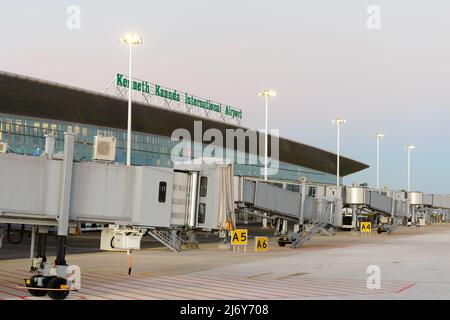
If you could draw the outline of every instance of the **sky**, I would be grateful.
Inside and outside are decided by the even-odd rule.
[[[411,189],[432,193],[450,193],[450,127],[447,122],[450,117],[450,18],[450,2],[446,0],[327,0],[301,1],[235,0],[219,1],[205,0],[123,1],[51,0],[31,1],[16,0],[0,2],[0,27],[2,38],[0,49],[0,70],[21,74],[102,92],[117,72],[127,74],[128,50],[117,40],[127,32],[132,31],[144,36],[144,43],[133,51],[133,76],[239,107],[243,110],[243,126],[262,129],[264,122],[264,101],[257,95],[262,89],[272,88],[279,94],[270,101],[269,128],[279,128],[281,136],[331,151],[336,152],[336,128],[330,121],[341,115],[348,121],[341,129],[341,154],[368,164],[370,168],[345,178],[344,183],[365,183],[375,186],[376,131],[381,130],[386,136],[381,142],[380,185],[405,190],[407,181],[407,155],[404,145],[413,143]],[[67,9],[71,4],[80,7],[80,29],[69,29]],[[369,29],[366,22],[373,16],[366,11],[371,4],[380,8],[380,29]]]

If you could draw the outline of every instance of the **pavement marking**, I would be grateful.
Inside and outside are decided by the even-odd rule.
[[[309,274],[310,273],[298,272],[300,273],[296,273],[287,275],[277,278],[277,280],[282,280],[293,277],[301,276]]]
[[[266,273],[258,274],[247,277],[247,278],[252,279],[266,275],[272,274],[270,273],[272,272],[268,272]]]
[[[413,283],[411,284],[407,286],[406,286],[398,291],[396,292],[399,293],[400,293],[409,289],[415,285],[415,283]]]
[[[298,273],[276,278],[267,278],[271,273],[260,274],[255,276],[217,275],[200,272],[167,276],[148,276],[149,273],[140,273],[129,276],[122,273],[103,273],[90,271],[82,274],[81,279],[82,283],[80,291],[70,293],[68,300],[144,300],[159,299],[163,300],[188,299],[192,300],[201,299],[211,299],[215,300],[224,299],[230,300],[239,299],[243,300],[248,299],[262,300],[267,299],[296,299],[320,297],[320,298],[353,295],[369,295],[390,293],[399,294],[413,287],[415,283],[404,281],[384,281],[380,290],[369,290],[366,286],[366,280],[344,279],[323,279],[298,277],[306,274]],[[33,297],[24,289],[15,288],[15,286],[22,283],[24,279],[30,276],[29,272],[23,269],[7,270],[2,269],[0,273],[0,300],[10,299],[31,300],[47,300],[49,297]]]

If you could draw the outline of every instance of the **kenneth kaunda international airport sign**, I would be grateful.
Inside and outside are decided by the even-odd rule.
[[[170,89],[145,81],[133,79],[132,88],[133,90],[148,94],[154,94],[162,98],[205,109],[209,111],[225,114],[223,115],[234,118],[242,119],[242,110],[226,105],[214,102],[208,99],[202,99],[187,93],[183,93],[176,90]],[[127,76],[118,73],[116,76],[116,85],[127,88],[129,87],[129,81]]]

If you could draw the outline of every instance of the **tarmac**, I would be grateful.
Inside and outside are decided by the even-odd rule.
[[[68,264],[80,266],[82,282],[80,291],[70,293],[68,299],[82,300],[191,299],[253,299],[257,300],[270,299],[282,300],[287,299],[450,299],[450,224],[437,224],[423,228],[402,227],[391,233],[363,235],[351,232],[337,232],[335,236],[316,235],[311,241],[300,248],[279,247],[276,242],[277,238],[270,238],[268,252],[255,252],[254,240],[249,241],[245,254],[242,247],[239,253],[218,248],[217,242],[201,243],[199,249],[186,249],[179,253],[174,253],[165,248],[146,248],[133,254],[133,273],[128,277],[128,257],[125,253],[92,252],[67,255]],[[32,297],[23,289],[17,288],[29,274],[30,259],[10,259],[0,261],[0,299],[10,299],[45,300],[49,297]]]

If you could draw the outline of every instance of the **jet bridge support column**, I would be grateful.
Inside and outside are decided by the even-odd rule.
[[[302,226],[304,225],[304,213],[306,194],[306,184],[304,181],[301,186],[301,193],[300,206],[299,221],[299,225]]]
[[[66,250],[66,244],[68,232],[71,189],[73,164],[73,158],[75,138],[75,134],[67,132],[64,135],[64,153],[61,183],[60,208],[60,212],[58,216],[57,248],[57,257],[55,263],[56,265],[65,266],[66,264],[65,256]]]
[[[30,257],[31,265],[34,257],[35,241],[36,231],[36,227],[37,226],[33,225],[31,227],[31,240],[30,253]]]
[[[392,221],[394,220],[395,216],[395,204],[396,206],[395,198],[395,194],[393,191],[392,195],[392,199],[391,214]]]
[[[284,219],[283,218],[282,227],[281,233],[284,235],[288,233],[288,220]]]
[[[32,262],[31,271],[36,271],[41,268],[45,264],[47,260],[46,253],[47,242],[48,228],[47,226],[39,226],[37,231],[37,248],[36,253]]]

